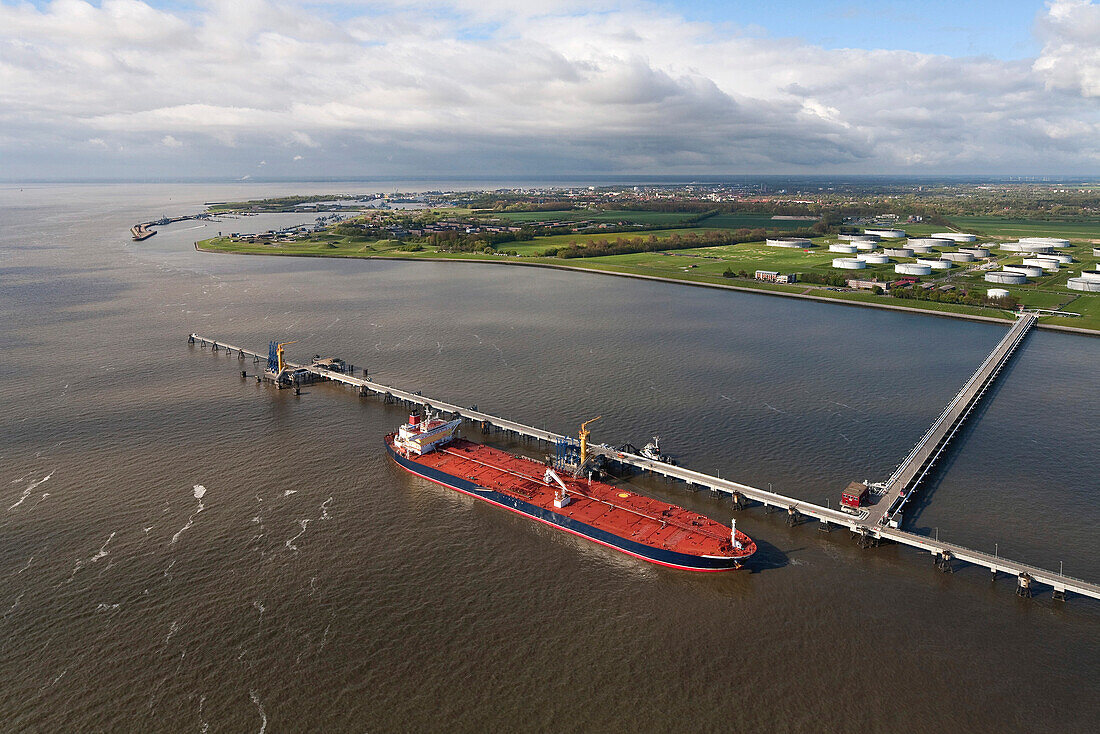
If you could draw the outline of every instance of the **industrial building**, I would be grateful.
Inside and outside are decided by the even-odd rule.
[[[760,281],[787,284],[796,282],[797,278],[796,274],[784,274],[774,271],[757,270],[755,273],[755,279]]]

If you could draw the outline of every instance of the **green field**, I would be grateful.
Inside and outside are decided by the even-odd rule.
[[[1100,220],[1067,222],[1036,220],[1016,220],[993,217],[953,217],[949,220],[961,231],[984,235],[993,238],[1046,237],[1059,237],[1067,239],[1100,239]]]
[[[732,213],[728,214],[720,214],[706,219],[701,222],[704,226],[736,230],[742,228],[756,229],[756,228],[793,230],[798,229],[807,229],[813,226],[816,220],[789,220],[773,219],[772,215],[767,213]]]

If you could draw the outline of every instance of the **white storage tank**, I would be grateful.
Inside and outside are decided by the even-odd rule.
[[[890,257],[912,257],[914,254],[913,250],[909,248],[884,248],[883,253]]]
[[[867,253],[859,255],[857,259],[863,260],[865,262],[872,265],[878,265],[890,263],[890,259],[887,255],[878,253]]]
[[[936,238],[947,239],[957,243],[974,242],[977,240],[976,235],[965,233],[955,233],[947,232],[945,233],[934,233],[929,237]]]
[[[1079,277],[1084,280],[1092,282],[1100,282],[1100,269],[1095,270],[1083,270]]]
[[[829,252],[840,253],[853,254],[857,252],[856,246],[848,244],[835,243],[829,245]]]
[[[1022,261],[1022,265],[1036,267],[1048,272],[1056,272],[1059,268],[1061,263],[1056,260],[1047,258],[1024,258]]]
[[[942,259],[949,260],[953,262],[971,262],[975,260],[975,256],[968,252],[960,251],[956,252],[946,252],[942,254]]]
[[[1011,266],[1003,266],[1003,272],[1013,272],[1021,274],[1027,277],[1038,277],[1042,276],[1043,272],[1042,268],[1024,265],[1015,265]]]
[[[1068,288],[1075,291],[1096,292],[1100,292],[1100,280],[1089,280],[1080,277],[1068,278],[1067,284]]]
[[[970,254],[977,258],[984,258],[989,257],[990,253],[989,249],[984,247],[960,247],[958,252],[965,252]]]
[[[835,268],[852,270],[857,269],[864,269],[868,265],[862,260],[854,258],[834,258],[831,265]]]
[[[1008,252],[1023,252],[1023,246],[1019,244],[1015,243],[1002,243],[998,246],[1000,250]]]
[[[1059,253],[1052,253],[1041,256],[1045,259],[1050,259],[1055,260],[1062,264],[1069,264],[1073,262],[1073,259],[1071,255]]]
[[[1055,247],[1070,247],[1069,239],[1042,237],[1026,237],[1019,239],[1019,245],[1035,245]]]
[[[1011,294],[1008,290],[1000,288],[989,288],[986,292],[987,297],[994,299],[1006,298]]]
[[[931,274],[931,267],[925,265],[913,263],[899,263],[895,265],[895,273],[906,275],[919,276]]]
[[[933,250],[932,246],[927,245],[915,244],[910,243],[908,248],[915,254],[920,255],[932,254]]]
[[[865,229],[864,234],[876,236],[883,239],[894,239],[903,238],[907,235],[904,230],[896,229]]]
[[[870,252],[876,249],[878,243],[864,240],[857,240],[852,242],[852,245],[860,252]]]
[[[933,270],[943,270],[950,269],[953,265],[951,261],[943,259],[928,259],[920,258],[916,261],[918,265],[923,265],[927,266]]]
[[[1025,284],[1027,281],[1026,275],[1020,273],[1004,271],[992,271],[985,274],[984,278],[986,282],[1005,284]]]
[[[1095,257],[1100,257],[1100,248],[1096,247],[1092,248],[1092,256]]]
[[[804,249],[811,248],[813,245],[810,239],[797,237],[775,237],[766,239],[766,245],[773,247],[791,248]]]
[[[912,238],[908,238],[907,245],[911,247],[921,246],[931,248],[941,248],[954,246],[954,242],[950,239],[933,237]]]
[[[838,236],[840,240],[851,241],[865,240],[868,241],[876,242],[880,239],[877,235],[863,234],[842,234]]]

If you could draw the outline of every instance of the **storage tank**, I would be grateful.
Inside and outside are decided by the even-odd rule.
[[[957,252],[946,252],[942,254],[942,259],[949,260],[953,262],[971,262],[975,260],[975,256],[968,252],[959,251]]]
[[[1059,253],[1052,253],[1043,255],[1042,258],[1055,260],[1062,264],[1069,264],[1073,262],[1073,259],[1071,255]]]
[[[1083,270],[1079,277],[1084,280],[1092,282],[1100,282],[1100,269],[1095,270]]]
[[[877,235],[863,234],[841,234],[838,236],[840,240],[851,241],[863,240],[876,242],[880,239]]]
[[[916,261],[918,265],[924,265],[933,270],[943,270],[950,269],[953,265],[951,261],[943,259],[933,258],[920,258]]]
[[[890,263],[890,259],[887,255],[878,253],[866,253],[858,256],[857,258],[871,265],[878,265]]]
[[[931,248],[941,248],[954,246],[954,242],[950,239],[933,237],[925,237],[917,238],[909,237],[906,244],[911,247],[921,246]]]
[[[1092,248],[1092,256],[1095,257],[1100,257],[1100,248],[1096,247]]]
[[[929,236],[935,238],[947,239],[957,243],[974,242],[977,240],[976,235],[965,233],[956,233],[947,232],[943,233],[934,233]]]
[[[985,273],[984,280],[987,282],[1005,284],[1025,284],[1027,281],[1026,275],[1020,273],[1004,271],[993,271]]]
[[[1024,258],[1022,261],[1022,265],[1036,267],[1048,272],[1056,272],[1059,268],[1061,263],[1056,260],[1045,258]]]
[[[1005,298],[1011,294],[1008,290],[1000,288],[989,288],[986,292],[987,297],[994,299]]]
[[[851,270],[858,269],[864,269],[868,265],[862,260],[854,258],[834,258],[832,262],[832,267],[840,269],[847,269]]]
[[[860,252],[870,252],[876,249],[878,243],[864,240],[857,240],[852,242],[852,245]]]
[[[1042,268],[1033,266],[1019,265],[1003,266],[1003,272],[1015,272],[1023,275],[1027,277],[1038,277],[1042,276],[1043,272]]]
[[[811,248],[813,244],[810,239],[798,237],[775,237],[766,239],[766,245],[773,247],[804,249]]]
[[[1023,252],[1023,245],[1015,243],[1001,243],[999,246],[999,250],[1007,252]]]
[[[838,243],[829,244],[829,252],[840,253],[853,254],[858,251],[854,245]]]
[[[1068,288],[1075,291],[1096,292],[1100,292],[1100,280],[1089,280],[1080,277],[1068,278],[1067,284]]]
[[[899,263],[895,265],[895,273],[906,275],[921,276],[931,274],[931,267],[925,265],[913,263]]]
[[[1019,239],[1019,244],[1024,245],[1038,245],[1054,247],[1069,247],[1070,243],[1068,239],[1044,237],[1026,237]]]
[[[925,255],[933,253],[933,247],[928,245],[914,244],[910,244],[908,248],[915,254],[920,255]]]
[[[903,238],[907,235],[904,230],[888,228],[886,229],[865,229],[864,234],[876,236],[883,239],[894,239]]]
[[[913,250],[909,248],[884,248],[883,253],[890,257],[912,257],[914,254]]]
[[[984,258],[989,257],[990,253],[989,249],[985,247],[960,247],[958,252],[965,252],[970,254],[977,258]]]

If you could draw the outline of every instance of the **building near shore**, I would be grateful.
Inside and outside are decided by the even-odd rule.
[[[783,284],[793,283],[797,281],[797,275],[792,273],[784,274],[776,271],[756,270],[754,278],[759,281]]]

